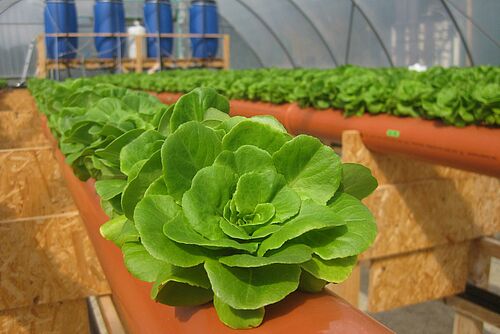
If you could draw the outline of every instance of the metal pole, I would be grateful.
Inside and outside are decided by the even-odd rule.
[[[57,35],[56,37],[56,42],[55,40],[56,50],[56,68],[55,73],[56,81],[58,81],[60,80],[59,71],[59,46],[58,42],[59,42]],[[59,28],[57,24],[57,30],[59,33]],[[58,22],[55,23],[58,24]]]
[[[204,59],[207,54],[207,41],[204,37],[206,32],[206,28],[205,24],[206,20],[206,8],[208,4],[201,2],[202,12],[202,37],[203,35],[201,42],[202,40],[202,54],[204,57],[203,56],[202,61],[203,63],[205,59]]]
[[[118,73],[120,73],[122,68],[122,39],[121,37],[117,37],[117,42],[118,48],[117,52],[118,56],[117,69]]]
[[[117,34],[117,41],[116,39],[118,49],[116,51],[118,62],[116,62],[116,57],[115,60],[117,66],[116,70],[119,74],[121,72],[122,58],[122,39],[119,34],[118,36]],[[117,7],[114,13],[115,18],[114,22],[115,24],[114,31],[115,33],[120,31],[120,22],[121,16],[119,15],[119,11]],[[117,4],[120,5],[119,9],[124,4],[121,2]]]
[[[157,48],[158,52],[157,57],[159,64],[159,70],[162,71],[163,69],[163,64],[161,51],[160,38],[161,33],[160,30],[160,1],[158,0],[156,0],[156,15],[157,23],[157,43],[158,47]]]

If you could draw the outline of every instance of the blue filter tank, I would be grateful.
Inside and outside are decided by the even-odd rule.
[[[218,34],[219,32],[217,7],[215,0],[195,0],[191,2],[189,19],[190,21],[190,33],[195,34]],[[218,43],[218,38],[203,38],[191,38],[192,54],[193,58],[213,58],[217,55]]]
[[[45,34],[64,33],[78,33],[76,6],[73,0],[47,0],[44,12]],[[76,53],[78,46],[78,37],[45,37],[47,59],[73,59],[76,57]]]
[[[125,33],[125,15],[123,3],[121,0],[97,0],[94,5],[94,33]],[[104,59],[110,59],[120,57],[125,57],[125,37],[95,37],[95,45],[99,58]]]
[[[160,32],[161,33],[172,33],[173,29],[172,10],[170,1],[166,0],[146,0],[144,7],[144,20],[147,34],[154,34],[158,33],[158,27]],[[158,56],[158,37],[147,37],[147,57],[154,58]],[[161,55],[167,57],[171,56],[173,47],[173,38],[160,38]],[[158,22],[158,16],[159,18],[159,25]]]

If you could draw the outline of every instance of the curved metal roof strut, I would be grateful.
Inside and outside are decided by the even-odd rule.
[[[455,27],[456,28],[463,45],[465,49],[467,55],[469,59],[471,67],[472,66],[474,66],[474,62],[471,51],[470,51],[469,47],[461,30],[459,27],[457,22],[450,9],[444,0],[440,0]]]
[[[344,63],[344,64],[348,64],[349,55],[350,51],[351,40],[352,32],[353,19],[355,7],[354,3],[351,0],[351,8],[349,22],[346,48]]]
[[[259,55],[247,40],[236,28],[234,25],[230,24],[228,20],[223,16],[219,13],[219,15],[223,17],[225,22],[231,27],[236,35],[238,35],[245,45],[247,45],[254,55],[261,66],[261,67],[265,67],[264,63],[260,56]]]
[[[287,0],[308,22],[310,24],[317,34],[326,48],[335,66],[338,66],[338,63],[334,55],[332,50],[329,45],[326,41],[323,35],[319,30],[312,20],[310,18],[294,1],[295,0]]]
[[[472,23],[482,34],[499,48],[500,48],[500,42],[498,41],[487,32],[468,15],[454,3],[452,1],[446,0],[447,3],[453,7],[462,15]]]
[[[364,12],[361,7],[357,4],[355,0],[351,0],[355,8],[357,8],[368,24],[375,35],[381,46],[392,68],[393,66],[394,68],[394,64],[390,55],[382,39],[375,28],[371,21],[368,17]]]
[[[246,9],[263,24],[263,25],[276,40],[280,46],[283,50],[287,57],[293,67],[297,67],[293,59],[288,50],[273,30],[267,23],[267,22],[260,17],[251,7],[244,3],[244,1],[240,0],[235,0]]]

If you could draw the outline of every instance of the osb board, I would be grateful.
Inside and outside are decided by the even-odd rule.
[[[342,137],[342,161],[362,164],[370,169],[380,185],[389,184],[395,184],[434,179],[471,178],[475,178],[481,180],[481,182],[499,182],[499,179],[492,177],[444,166],[438,165],[417,160],[407,157],[395,154],[385,154],[373,152],[367,149],[363,143],[358,131],[344,131]]]
[[[371,152],[364,145],[358,131],[344,131],[342,139],[342,161],[360,163],[371,169],[372,174],[378,179],[379,186],[374,193],[364,200],[374,215],[377,222],[379,233],[373,246],[362,255],[362,259],[372,258],[424,249],[452,242],[458,242],[492,234],[500,230],[500,179],[452,168],[419,161],[407,157]]]
[[[6,103],[6,99],[5,98],[7,94],[8,90],[4,90],[0,89],[0,111],[7,110],[11,109],[10,108],[10,106]]]
[[[66,187],[59,167],[50,149],[36,151],[0,151],[0,221],[54,214],[76,210],[69,192]]]
[[[77,299],[92,295],[110,294],[110,289],[83,224],[76,212],[55,218],[20,221],[0,224],[0,310],[50,303],[67,300]]]
[[[386,311],[394,308],[449,296],[459,293],[464,290],[468,273],[468,254],[470,246],[470,241],[457,244],[453,244],[422,251],[376,260],[371,263],[368,295],[369,299],[368,306],[369,311],[374,312]]]
[[[67,301],[53,304],[14,309],[0,312],[0,333],[25,334],[65,334],[69,333],[74,334],[81,334],[90,333],[86,300],[76,300],[74,301]]]
[[[0,110],[9,110],[25,112],[34,112],[35,110],[34,100],[33,98],[27,89],[10,89],[0,93]]]
[[[364,202],[375,216],[378,228],[378,234],[374,245],[362,255],[363,259],[374,258],[428,248],[449,243],[454,243],[493,234],[500,231],[500,183],[498,179],[490,178],[459,178],[457,179],[437,179],[393,185],[382,185],[369,197]]]
[[[49,144],[42,131],[39,117],[34,113],[30,113],[15,111],[0,111],[0,149],[24,148],[48,146]]]

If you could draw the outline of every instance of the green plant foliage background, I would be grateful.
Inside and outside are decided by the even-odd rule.
[[[131,74],[100,76],[92,79],[96,82],[105,82],[129,88],[162,92],[188,92],[198,87],[211,87],[230,99],[239,99],[276,103],[296,102],[303,107],[312,107],[318,109],[341,109],[345,116],[386,113],[397,116],[420,117],[426,119],[438,119],[449,125],[462,126],[472,124],[496,126],[500,125],[500,68],[487,66],[464,68],[450,68],[434,67],[424,72],[411,71],[405,68],[365,68],[354,66],[344,66],[333,69],[263,69],[222,71],[206,70],[171,70],[152,75],[142,74]]]

